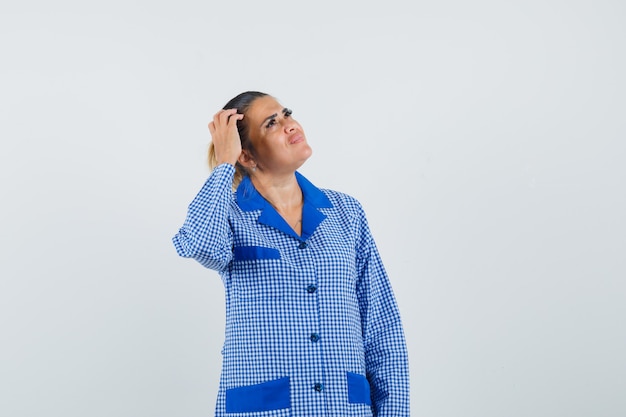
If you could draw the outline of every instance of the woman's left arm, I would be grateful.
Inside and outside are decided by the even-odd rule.
[[[365,352],[366,375],[370,384],[373,414],[377,417],[409,417],[410,413],[408,356],[400,314],[389,280],[367,222],[363,209],[359,206],[360,210],[358,224],[357,262],[359,274],[357,285],[357,295],[360,309]]]

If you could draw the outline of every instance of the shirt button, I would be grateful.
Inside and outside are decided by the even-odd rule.
[[[315,342],[319,341],[320,337],[317,333],[312,333],[310,336],[310,340],[315,343]]]
[[[318,392],[322,392],[324,388],[323,384],[319,383],[315,383],[313,389]]]
[[[300,242],[299,246],[297,247],[300,249],[305,249],[307,247],[307,243],[305,242]]]
[[[311,284],[306,288],[307,292],[311,294],[312,293],[313,293],[317,290],[317,286],[313,284]]]

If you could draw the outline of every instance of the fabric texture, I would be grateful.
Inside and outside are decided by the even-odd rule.
[[[204,266],[219,271],[225,288],[226,304],[226,327],[221,377],[215,416],[290,416],[295,417],[346,416],[409,417],[409,377],[407,353],[401,321],[394,295],[361,206],[357,200],[343,193],[317,188],[300,174],[296,174],[304,199],[301,237],[297,234],[256,190],[249,178],[244,178],[236,192],[232,192],[234,167],[228,164],[217,166],[189,207],[185,222],[172,240],[179,256],[195,259]]]

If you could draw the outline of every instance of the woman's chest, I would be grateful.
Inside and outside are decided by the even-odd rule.
[[[233,260],[230,265],[228,277],[234,295],[245,298],[270,297],[287,297],[300,296],[313,290],[332,288],[336,291],[353,291],[356,279],[356,239],[350,225],[328,216],[306,240],[285,233],[270,226],[257,223],[254,218],[232,223],[233,241]]]

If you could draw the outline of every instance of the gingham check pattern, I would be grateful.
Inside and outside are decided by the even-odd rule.
[[[297,178],[304,195],[302,236],[298,236],[254,188],[250,180],[245,178],[236,193],[232,192],[234,168],[226,163],[215,169],[189,207],[185,223],[172,240],[180,256],[193,258],[206,267],[219,271],[226,289],[226,327],[222,372],[216,407],[216,416],[281,416],[304,417],[327,416],[374,416],[409,417],[409,378],[407,354],[401,322],[395,299],[361,205],[352,197],[330,190],[319,190],[297,172]],[[267,382],[289,376],[290,407],[276,410],[226,413],[226,390]],[[349,402],[346,372],[366,375],[371,391],[371,405]],[[250,255],[237,259],[234,247],[247,248],[272,248],[280,253],[279,259]]]

